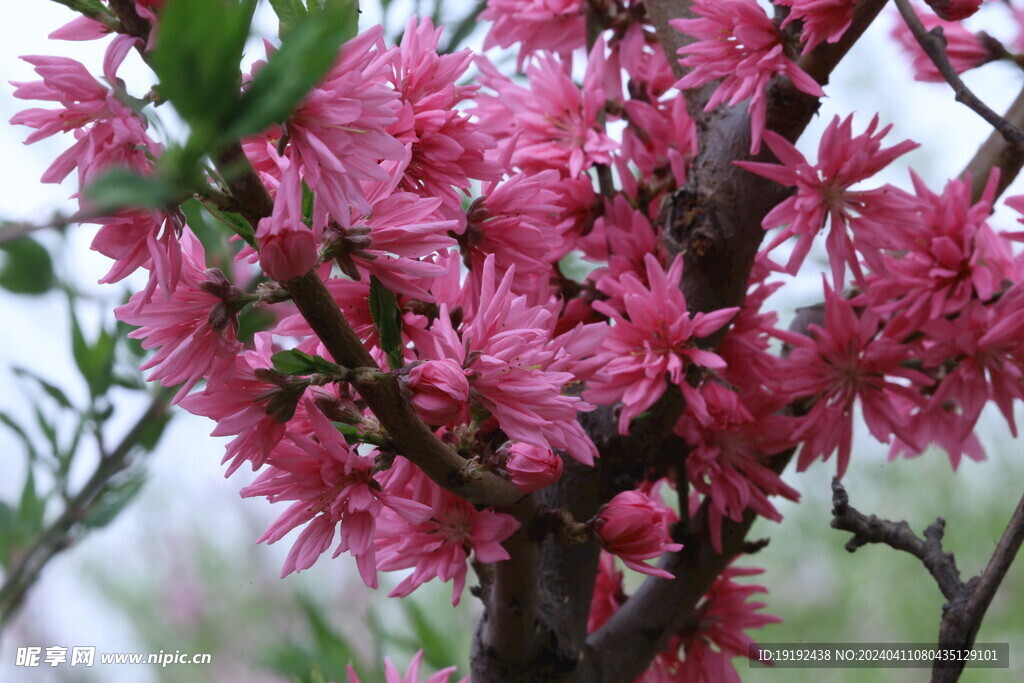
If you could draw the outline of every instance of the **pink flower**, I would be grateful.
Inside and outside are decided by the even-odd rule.
[[[160,296],[151,296],[146,292],[135,293],[127,303],[115,309],[115,315],[119,320],[139,327],[128,334],[129,338],[142,339],[143,349],[159,349],[151,359],[141,366],[141,370],[154,369],[147,379],[168,387],[182,385],[173,401],[178,402],[204,377],[228,370],[241,347],[236,338],[237,324],[232,307],[239,293],[217,269],[206,269],[205,253],[199,240],[186,228],[181,237],[183,260],[178,287],[172,292],[163,291]]]
[[[408,523],[421,523],[430,517],[432,511],[421,502],[407,499],[383,487],[375,479],[375,453],[363,456],[353,451],[340,433],[308,398],[304,407],[312,433],[307,435],[292,431],[269,458],[270,467],[259,476],[254,483],[240,491],[243,497],[265,496],[272,503],[282,500],[295,501],[257,541],[274,543],[299,526],[305,525],[286,558],[281,577],[309,568],[333,542],[335,530],[340,526],[340,538],[334,557],[347,550],[355,557],[360,574],[367,586],[377,588],[377,565],[374,546],[376,521],[386,507]]]
[[[58,109],[28,109],[13,116],[10,123],[26,125],[37,130],[25,140],[28,144],[60,132],[74,131],[76,143],[56,159],[43,175],[42,182],[59,184],[73,169],[78,168],[79,187],[87,185],[102,172],[113,167],[121,167],[143,172],[151,172],[151,156],[160,155],[162,148],[147,135],[145,121],[119,100],[115,92],[95,80],[79,62],[63,57],[29,56],[22,59],[31,63],[43,80],[29,83],[16,83],[15,98],[54,101],[62,106]],[[104,61],[104,76],[109,83],[117,83],[116,70],[136,41],[128,36],[120,36],[108,45]]]
[[[911,353],[911,348],[880,335],[880,318],[869,309],[858,314],[852,303],[825,285],[825,326],[810,325],[811,336],[777,330],[776,336],[794,347],[787,359],[789,374],[784,386],[794,398],[814,398],[814,406],[792,434],[793,441],[803,441],[797,468],[802,471],[819,455],[826,459],[838,448],[837,476],[843,477],[851,454],[854,404],[859,398],[865,422],[875,439],[887,443],[893,433],[909,444],[918,442],[908,428],[906,411],[898,410],[907,403],[894,401],[894,397],[901,397],[911,404],[923,405],[925,401],[915,386],[928,386],[933,382],[926,374],[903,367]],[[900,378],[907,383],[898,383],[891,378]]]
[[[472,273],[481,273],[485,259],[493,257],[497,274],[502,277],[514,265],[517,278],[512,289],[516,294],[536,292],[538,288],[545,288],[552,268],[552,257],[560,245],[562,238],[557,229],[556,218],[562,212],[556,202],[558,197],[551,187],[559,183],[559,174],[552,169],[535,174],[519,173],[500,183],[488,183],[483,187],[481,197],[475,200],[466,213],[467,226],[459,241]]]
[[[437,50],[441,29],[435,29],[429,17],[418,23],[413,16],[407,24],[400,47],[395,49],[394,71],[391,80],[402,101],[398,121],[389,127],[389,132],[402,142],[411,145],[411,159],[398,188],[430,198],[441,198],[445,218],[462,218],[461,193],[468,193],[472,180],[496,181],[501,174],[499,164],[485,158],[485,152],[495,147],[494,139],[478,130],[478,124],[457,108],[459,104],[475,97],[476,87],[456,84],[473,59],[469,49],[457,53],[438,55]]]
[[[253,472],[263,465],[272,451],[285,435],[288,423],[295,411],[303,392],[299,387],[289,387],[290,391],[258,375],[270,369],[273,346],[269,333],[258,333],[254,340],[255,348],[234,357],[233,367],[210,378],[203,390],[185,397],[179,405],[192,414],[205,416],[218,422],[210,436],[236,436],[226,447],[222,464],[230,462],[225,476],[230,476],[246,460],[251,461]]]
[[[352,208],[367,215],[372,210],[359,181],[387,182],[390,175],[378,164],[382,160],[403,160],[409,155],[405,147],[385,130],[397,120],[398,94],[386,85],[386,73],[392,57],[383,47],[381,27],[377,25],[342,45],[340,57],[324,79],[302,101],[285,124],[289,140],[288,156],[300,167],[302,176],[332,218],[346,228],[350,225]]]
[[[984,0],[925,0],[931,8],[941,19],[949,21],[957,21],[962,20],[974,14],[980,7]]]
[[[578,413],[592,408],[578,396],[563,393],[566,387],[593,373],[602,361],[593,357],[606,330],[603,325],[580,326],[557,337],[552,336],[556,320],[553,310],[558,304],[530,306],[526,296],[511,293],[516,269],[512,268],[499,280],[496,274],[495,259],[488,255],[479,278],[467,279],[467,285],[475,296],[471,319],[463,323],[458,332],[454,329],[446,303],[419,346],[422,358],[449,358],[461,364],[470,380],[470,395],[475,408],[484,410],[495,418],[508,438],[545,448],[562,449],[581,462],[591,465],[598,452],[577,421]]]
[[[639,491],[625,491],[617,495],[602,508],[591,524],[605,549],[623,560],[626,566],[641,573],[673,580],[673,574],[651,566],[642,561],[682,549],[681,544],[671,542],[667,526],[670,519],[670,511]]]
[[[184,227],[183,217],[179,212],[163,213],[154,211],[134,210],[124,210],[112,216],[95,219],[101,226],[93,238],[90,248],[114,260],[109,271],[100,279],[99,283],[111,283],[120,281],[142,267],[152,271],[150,288],[159,283],[165,292],[171,292],[176,288],[182,261],[182,252],[178,239]]]
[[[468,418],[469,382],[463,369],[454,361],[449,358],[439,360],[429,360],[413,365],[406,379],[406,384],[412,392],[412,404],[417,413],[428,425],[444,425],[465,422]]]
[[[710,523],[712,544],[721,553],[721,520],[725,517],[740,522],[747,508],[753,509],[759,516],[781,522],[782,516],[770,501],[769,496],[779,495],[796,502],[800,495],[767,466],[769,457],[794,445],[788,434],[792,429],[786,419],[767,413],[756,419],[740,404],[736,394],[718,383],[708,383],[702,390],[714,422],[706,426],[686,412],[674,430],[686,440],[691,449],[686,458],[686,475],[694,490],[710,500],[711,516]]]
[[[976,34],[970,31],[958,22],[948,22],[930,14],[919,12],[920,18],[926,29],[931,30],[941,26],[946,43],[945,51],[954,69],[959,73],[981,66],[997,57],[979,39]],[[900,44],[904,51],[913,57],[913,68],[915,79],[921,81],[944,82],[944,78],[939,72],[932,61],[922,49],[905,22],[899,18],[891,34]]]
[[[318,249],[318,240],[311,229],[302,223],[303,214],[302,205],[302,183],[295,165],[281,158],[282,170],[280,183],[275,194],[272,216],[260,219],[256,233],[261,268],[271,277],[280,281],[288,280],[305,274],[319,262]]]
[[[526,56],[541,50],[567,55],[586,44],[585,20],[586,4],[578,0],[488,0],[485,11],[479,16],[482,20],[494,22],[485,39],[484,50],[497,46],[505,48],[520,42],[519,67],[524,63]]]
[[[738,577],[760,574],[763,569],[728,567],[714,582],[696,611],[697,625],[672,637],[667,648],[656,658],[652,668],[636,683],[667,683],[671,681],[713,681],[717,683],[739,683],[740,678],[731,660],[737,657],[750,657],[750,648],[755,642],[743,631],[761,628],[768,624],[782,622],[777,616],[759,613],[766,603],[749,601],[752,595],[767,592],[764,586],[756,585],[743,585],[733,580]]]
[[[506,453],[507,457],[502,468],[507,472],[510,481],[526,493],[534,492],[550,485],[560,478],[563,468],[563,461],[552,450],[525,443],[515,443],[508,447]]]
[[[794,235],[799,238],[785,270],[794,275],[805,259],[818,232],[828,223],[829,229],[826,245],[832,269],[834,287],[842,287],[846,264],[850,266],[860,282],[863,278],[857,255],[858,250],[872,263],[878,263],[878,250],[895,247],[894,236],[910,218],[907,214],[916,208],[916,201],[908,194],[890,185],[867,191],[850,191],[851,186],[876,174],[898,157],[920,145],[908,140],[883,150],[880,144],[892,125],[877,132],[878,118],[876,114],[864,134],[852,136],[852,115],[841,121],[837,115],[826,129],[819,144],[818,163],[813,165],[786,139],[770,130],[765,133],[765,141],[783,165],[754,162],[735,162],[738,166],[786,186],[795,187],[798,192],[774,208],[763,220],[763,228],[784,227],[765,249],[769,251]]]
[[[767,113],[765,95],[768,84],[776,74],[786,74],[798,89],[812,96],[820,97],[824,94],[819,84],[786,56],[781,32],[754,0],[695,0],[691,9],[702,18],[671,20],[671,26],[699,40],[680,49],[680,64],[694,69],[675,85],[683,91],[722,79],[705,107],[707,112],[723,104],[733,106],[749,98],[752,136],[751,155],[759,151]]]
[[[569,74],[568,65],[546,52],[527,67],[528,88],[516,84],[504,76],[486,59],[477,60],[482,73],[479,80],[498,94],[478,96],[476,113],[481,118],[481,128],[499,140],[499,145],[511,149],[511,163],[528,173],[537,173],[546,169],[553,169],[574,178],[595,164],[611,164],[610,152],[618,146],[606,133],[599,115],[607,100],[619,96],[606,86],[607,71],[602,40],[591,50],[582,88],[575,84]]]
[[[686,380],[686,375],[692,365],[713,369],[725,368],[725,363],[717,354],[696,347],[696,340],[710,335],[727,323],[739,309],[731,308],[691,316],[687,309],[685,298],[679,288],[684,264],[679,255],[666,273],[653,255],[648,254],[645,259],[649,287],[645,287],[635,275],[627,273],[618,281],[619,290],[612,293],[621,295],[625,314],[600,301],[594,303],[594,309],[615,320],[602,348],[614,356],[604,369],[607,379],[591,382],[585,394],[586,399],[598,403],[611,403],[621,400],[623,404],[619,422],[619,432],[626,435],[631,421],[654,404],[667,390],[666,373],[673,384],[679,386],[690,408],[697,415],[709,419],[702,396]]]
[[[612,53],[609,59],[613,65],[617,63],[628,74],[630,93],[643,92],[647,98],[627,100],[638,103],[642,99],[653,103],[658,101],[671,88],[677,80],[664,50],[656,40],[652,42],[651,37],[641,22],[631,22],[621,37],[610,45]]]
[[[388,510],[382,512],[377,526],[376,543],[379,570],[413,569],[411,573],[390,593],[388,597],[404,597],[430,579],[439,578],[445,582],[453,580],[453,606],[459,603],[466,581],[468,556],[471,551],[476,561],[487,564],[509,559],[509,554],[500,544],[519,528],[519,523],[509,515],[486,510],[479,511],[471,504],[445,491],[405,459],[399,459],[385,475],[384,487],[391,493],[426,505],[433,513],[429,519],[416,523]]]
[[[801,40],[804,44],[803,54],[807,53],[822,42],[836,43],[851,25],[853,12],[858,0],[777,0],[776,4],[789,7],[790,11],[781,25],[784,28],[797,19],[802,23]]]
[[[623,572],[616,568],[615,556],[602,551],[599,558],[598,569],[587,625],[587,632],[592,633],[605,624],[627,599],[623,585]]]
[[[385,683],[419,683],[419,670],[424,652],[420,649],[410,663],[409,668],[405,676],[401,675],[390,658],[385,658]],[[448,683],[452,674],[458,667],[452,666],[439,671],[425,679],[422,683]],[[362,683],[351,664],[347,664],[346,670],[349,683]],[[461,683],[467,683],[468,679],[464,679]]]
[[[972,204],[970,180],[954,179],[949,182],[941,195],[932,193],[920,178],[911,173],[919,203],[918,214],[909,221],[898,235],[899,252],[884,256],[876,272],[868,276],[862,299],[881,315],[891,316],[886,333],[897,338],[912,332],[926,321],[958,312],[973,299],[990,300],[1006,280],[1013,280],[1016,268],[1008,242],[995,233],[987,222],[995,192],[997,177],[993,173],[979,202]]]
[[[696,128],[686,109],[686,99],[681,95],[664,102],[649,104],[637,99],[631,99],[624,102],[625,116],[630,124],[623,133],[622,156],[635,164],[642,178],[650,178],[670,172],[680,186],[685,182],[688,161],[697,151]]]

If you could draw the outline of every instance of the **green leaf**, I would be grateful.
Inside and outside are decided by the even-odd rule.
[[[126,207],[163,209],[176,203],[176,195],[172,187],[159,178],[152,176],[143,176],[126,169],[117,168],[107,171],[84,189],[84,196],[88,201],[89,209],[101,214],[112,213]]]
[[[116,347],[116,337],[105,329],[101,329],[94,344],[89,344],[84,335],[74,309],[73,301],[69,301],[69,308],[72,338],[72,354],[75,362],[90,391],[91,396],[96,397],[104,394],[110,387],[113,381],[113,370]]]
[[[319,356],[313,356],[296,349],[274,353],[271,358],[275,370],[283,374],[292,375],[329,374],[329,375],[342,373],[343,368]]]
[[[303,194],[302,199],[302,222],[308,227],[312,227],[313,215],[315,204],[315,195],[303,180],[302,185]]]
[[[279,20],[279,36],[282,37],[296,24],[307,16],[307,10],[301,0],[270,0],[270,3]]]
[[[17,522],[15,514],[10,505],[3,501],[0,501],[0,565],[6,569],[10,563],[11,553],[17,545],[17,541],[20,536]]]
[[[272,364],[275,370],[283,374],[292,375],[303,375],[315,373],[312,356],[296,349],[274,353],[271,358]]]
[[[238,111],[238,93],[240,85],[239,67],[257,0],[170,0],[161,12],[157,46],[151,54],[151,64],[160,81],[159,88],[193,130],[193,136],[204,142],[215,140]]]
[[[107,7],[102,4],[99,0],[54,0],[54,1],[86,16],[101,22],[108,26],[117,20],[113,17]]]
[[[117,485],[107,488],[98,500],[91,506],[82,520],[82,524],[88,528],[94,529],[104,527],[114,520],[138,494],[147,480],[143,473],[136,473]]]
[[[237,234],[248,244],[253,248],[257,248],[255,230],[244,217],[237,213],[222,211],[212,207],[207,207],[211,214]]]
[[[47,250],[33,238],[26,236],[0,245],[0,250],[5,251],[0,268],[0,286],[13,293],[34,295],[43,294],[50,290],[56,283],[52,260]]]
[[[38,496],[35,485],[33,470],[29,468],[21,496],[17,513],[17,524],[28,535],[32,535],[42,527],[46,504],[46,499]]]
[[[286,31],[281,48],[271,55],[265,66],[256,73],[250,85],[242,97],[239,108],[240,112],[225,135],[231,139],[259,133],[270,125],[285,120],[300,101],[327,72],[337,57],[341,43],[355,35],[358,15],[357,3],[352,0],[327,3],[322,11],[312,12],[298,20]]]
[[[29,436],[25,430],[12,418],[6,412],[0,412],[0,422],[13,431],[19,438],[25,447],[30,461],[38,460],[38,452],[35,447],[34,441]]]
[[[392,370],[399,370],[404,364],[402,345],[402,330],[403,324],[401,311],[394,293],[387,289],[375,276],[371,275],[369,306],[372,318],[378,331],[382,348],[386,353],[389,365]]]
[[[41,389],[57,402],[61,406],[68,409],[74,410],[74,406],[63,391],[55,385],[49,382],[34,372],[24,367],[13,367],[12,370],[16,375],[34,380],[39,385]]]
[[[456,660],[456,653],[452,643],[443,630],[437,627],[436,620],[429,618],[421,606],[412,600],[401,600],[401,604],[405,612],[419,647],[423,649],[425,660],[433,667],[439,669],[449,665]]]

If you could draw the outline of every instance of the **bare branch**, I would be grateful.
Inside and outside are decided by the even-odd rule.
[[[964,169],[961,176],[970,174],[972,202],[980,201],[991,171],[995,168],[1000,169],[1000,175],[996,191],[996,197],[1000,196],[1019,174],[1024,162],[1024,151],[1008,142],[999,131],[993,131]],[[1014,126],[1024,127],[1024,89],[1022,89],[1003,117]]]
[[[152,398],[148,407],[114,449],[101,457],[92,474],[76,495],[68,500],[61,515],[39,533],[31,547],[20,554],[20,560],[10,568],[0,589],[0,627],[7,623],[22,603],[26,594],[38,580],[47,564],[54,556],[72,546],[77,540],[75,536],[80,524],[95,504],[110,487],[112,479],[130,465],[132,455],[153,422],[165,419],[173,392],[161,389]]]
[[[846,549],[852,553],[862,546],[873,543],[880,543],[908,553],[918,558],[932,574],[944,596],[951,601],[961,595],[964,587],[953,555],[944,551],[941,543],[944,533],[945,521],[940,517],[924,531],[924,539],[917,536],[906,521],[896,522],[880,519],[874,515],[866,516],[849,505],[848,495],[839,479],[833,479],[832,485],[833,497],[833,516],[831,527],[853,533],[853,538],[845,544]]]
[[[923,50],[928,56],[946,81],[954,90],[956,100],[974,111],[996,129],[1004,139],[1019,152],[1024,152],[1024,131],[1008,121],[990,108],[966,86],[950,62],[946,50],[946,41],[941,27],[937,27],[930,32],[926,29],[908,0],[894,0],[908,27]]]
[[[847,494],[839,480],[833,480],[833,527],[854,533],[854,537],[845,545],[850,552],[869,543],[880,543],[913,555],[919,559],[931,573],[948,602],[944,605],[938,640],[939,648],[969,649],[973,644],[986,612],[1024,541],[1024,496],[1019,502],[984,572],[966,582],[962,582],[953,554],[944,551],[941,544],[945,522],[940,518],[926,529],[923,540],[914,533],[906,522],[894,522],[864,515],[850,506]],[[932,683],[951,683],[959,679],[965,662],[954,660],[936,660],[933,666]]]
[[[943,615],[939,633],[939,646],[969,649],[973,645],[988,608],[1014,560],[1024,541],[1024,498],[1022,496],[983,573],[970,581],[967,585],[964,597],[944,606]],[[943,666],[933,668],[932,683],[950,683],[958,679],[963,669],[964,661],[954,661]]]

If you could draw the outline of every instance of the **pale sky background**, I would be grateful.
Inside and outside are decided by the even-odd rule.
[[[127,577],[150,572],[150,559],[139,551],[155,538],[170,542],[201,529],[206,536],[240,547],[253,544],[261,529],[284,509],[261,500],[240,500],[237,491],[254,477],[244,469],[225,481],[220,463],[223,444],[206,436],[214,424],[180,412],[151,461],[151,481],[126,515],[52,562],[16,624],[0,643],[0,680],[59,680],[39,669],[29,678],[13,668],[15,647],[27,644],[95,645],[100,652],[143,651],[143,646],[128,624],[83,575],[100,566]],[[888,14],[874,26],[836,73],[819,115],[799,146],[814,159],[816,134],[837,114],[858,113],[854,130],[861,131],[876,111],[894,127],[886,141],[891,144],[910,137],[924,146],[899,160],[881,181],[907,186],[906,163],[914,166],[935,191],[962,168],[989,131],[976,115],[952,101],[952,92],[942,86],[912,82],[908,63],[885,36],[894,18]],[[22,0],[0,25],[0,180],[0,218],[40,222],[58,210],[66,210],[70,186],[42,185],[37,181],[51,160],[69,144],[67,138],[52,138],[28,148],[21,144],[28,129],[5,124],[24,104],[14,99],[5,81],[36,80],[31,68],[17,57],[23,54],[62,54],[80,59],[99,74],[102,48],[96,44],[47,41],[44,37],[73,16],[69,10],[46,0]],[[70,356],[63,296],[17,297],[0,294],[0,388],[0,409],[22,417],[30,415],[9,367],[28,365],[64,388],[73,398],[84,399]],[[86,292],[100,300],[95,309],[80,311],[89,336],[123,289],[94,284],[107,268],[107,259],[88,250],[92,228],[70,228],[69,247],[58,262]],[[994,64],[965,78],[997,111],[1003,111],[1019,89],[1022,78],[1009,66]],[[0,498],[12,500],[23,482],[21,447],[7,430],[0,430],[0,453],[5,473],[0,478]],[[313,592],[337,583],[337,577],[352,575],[348,557],[332,561],[326,555],[312,570],[285,580],[305,583]],[[820,278],[808,272],[790,286],[779,306],[790,309],[820,299]],[[834,460],[806,475],[787,474],[787,479],[809,498],[825,498]],[[114,672],[95,671],[109,680],[145,683],[158,680],[148,667],[120,667]],[[975,23],[1001,38],[1012,39],[1002,6],[995,6]],[[136,94],[143,92],[152,77],[134,58],[120,72]],[[978,492],[997,471],[967,462],[959,474]],[[257,548],[275,575],[292,537],[274,546]],[[860,433],[856,446],[858,457],[884,459],[885,450]],[[119,411],[123,424],[134,420],[142,407],[124,404]],[[1000,211],[998,225],[1013,229],[1013,217]],[[846,481],[851,488],[857,485],[858,466],[856,460]],[[991,434],[1001,438],[1007,430],[1001,421],[994,421]],[[801,507],[783,504],[783,514],[799,516]],[[239,566],[238,582],[251,582],[244,566]],[[272,19],[263,14],[260,25],[272,31]],[[1006,195],[1022,192],[1020,181]],[[774,579],[763,577],[770,588]]]

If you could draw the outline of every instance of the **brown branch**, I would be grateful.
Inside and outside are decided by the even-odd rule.
[[[848,495],[839,479],[833,479],[832,485],[833,497],[833,519],[831,524],[833,528],[854,533],[853,538],[846,543],[845,547],[850,553],[867,544],[880,543],[908,553],[918,558],[932,574],[944,596],[949,600],[953,600],[961,595],[964,587],[953,555],[944,551],[941,543],[944,533],[945,521],[940,517],[925,530],[923,539],[917,536],[905,521],[896,522],[880,519],[874,515],[866,516],[849,505]]]
[[[401,392],[396,376],[370,381],[354,381],[354,385],[403,455],[415,464],[440,486],[474,504],[506,507],[523,519],[531,518],[535,508],[533,501],[510,482],[490,472],[478,471],[437,437],[419,418]],[[376,363],[346,320],[333,297],[314,270],[305,275],[282,283],[291,295],[293,302],[335,361],[346,367],[377,367]],[[255,227],[262,218],[271,215],[273,202],[238,143],[217,154],[216,165],[239,206],[239,212]]]
[[[884,544],[917,557],[931,573],[948,603],[944,605],[938,640],[939,648],[968,649],[972,647],[986,612],[1024,541],[1024,496],[1019,502],[984,572],[966,582],[962,582],[953,554],[945,551],[941,545],[945,523],[941,517],[926,529],[923,539],[917,536],[905,521],[894,522],[864,515],[849,505],[848,494],[837,479],[832,482],[834,507],[831,527],[855,533],[845,547],[851,552],[869,543]],[[957,681],[962,673],[964,660],[936,660],[933,665],[932,683],[951,683]]]
[[[950,62],[946,50],[946,41],[941,27],[937,27],[930,32],[926,29],[908,0],[894,0],[908,27],[923,50],[949,85],[954,91],[956,100],[973,110],[986,121],[1012,146],[1019,152],[1024,152],[1024,131],[1002,117],[989,107],[966,86]]]
[[[98,500],[108,491],[112,479],[131,464],[131,456],[153,422],[166,417],[173,391],[159,390],[152,398],[148,407],[113,450],[102,455],[92,474],[76,495],[66,502],[63,512],[37,536],[34,543],[20,555],[19,561],[10,568],[0,589],[0,631],[20,606],[27,593],[39,579],[45,567],[54,556],[72,546],[76,540],[75,536],[80,524]]]
[[[109,0],[109,5],[119,20],[121,25],[121,32],[141,39],[144,44],[148,41],[151,28],[149,22],[141,17],[138,13],[135,6],[134,0]]]
[[[939,634],[939,643],[941,647],[971,648],[974,642],[988,608],[1014,560],[1024,540],[1024,497],[1022,497],[999,541],[994,552],[981,576],[973,579],[967,584],[964,597],[953,601],[944,607]],[[965,661],[946,662],[944,667],[933,667],[932,683],[950,683],[959,679]]]
[[[962,176],[970,174],[972,202],[979,202],[991,172],[996,167],[1001,171],[996,191],[996,197],[1000,196],[1019,174],[1024,163],[1024,152],[1019,148],[1011,144],[998,131],[993,131],[961,173]],[[1024,128],[1024,89],[1023,88],[1002,117],[1015,126]]]

